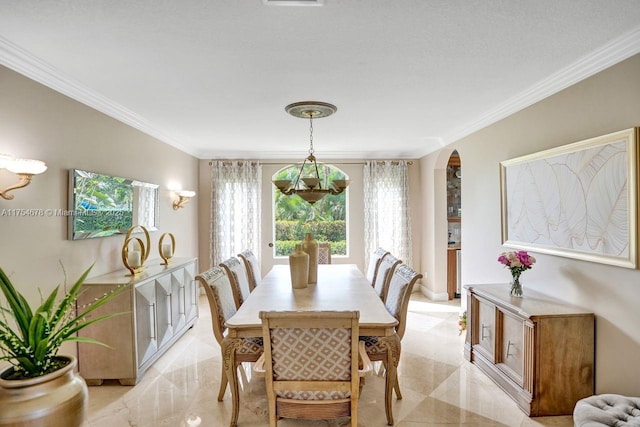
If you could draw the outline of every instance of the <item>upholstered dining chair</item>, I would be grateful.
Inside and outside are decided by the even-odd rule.
[[[372,372],[372,364],[366,356],[364,343],[358,341],[359,321],[359,311],[266,312],[262,310],[261,314],[265,352],[253,369],[264,373],[269,409],[269,426],[276,427],[278,418],[315,419],[330,419],[351,416],[350,425],[354,427],[358,425],[358,406],[360,378]]]
[[[400,357],[400,343],[405,331],[408,305],[413,288],[416,282],[423,277],[422,274],[417,273],[408,266],[403,264],[398,266],[391,276],[385,306],[388,312],[398,320],[395,330],[396,336],[392,338],[397,342],[395,350],[398,353],[393,356],[397,364]],[[389,350],[388,341],[383,338],[375,336],[363,336],[359,339],[364,341],[367,353],[371,361],[382,361],[385,368],[386,381],[385,384],[385,405],[387,409],[387,416],[389,417],[391,404],[392,390],[394,388],[397,399],[403,399],[400,389],[395,368],[393,376],[389,377]],[[388,424],[393,426],[393,420],[388,418]]]
[[[331,264],[331,248],[330,243],[326,242],[322,243],[318,243],[318,264]]]
[[[245,266],[247,273],[249,281],[250,286],[250,290],[253,291],[262,278],[261,273],[261,268],[258,260],[254,253],[250,250],[245,250],[237,255],[243,262]]]
[[[217,400],[222,401],[229,382],[224,367],[225,356],[222,343],[226,333],[225,323],[236,311],[235,299],[233,293],[232,286],[226,271],[220,267],[214,267],[196,276],[196,278],[202,286],[207,297],[210,309],[214,336],[220,346],[223,360],[220,387]],[[256,362],[263,353],[263,342],[261,337],[257,338],[243,338],[241,344],[235,348],[233,358],[234,367],[233,372],[237,374],[237,370],[243,362]],[[239,400],[238,393],[232,393],[233,404],[233,414],[238,414]]]
[[[232,286],[236,308],[239,308],[242,303],[249,297],[251,290],[246,268],[240,260],[235,257],[231,257],[218,265],[224,269],[229,277]]]
[[[388,254],[381,259],[373,286],[376,292],[383,302],[386,301],[387,294],[389,283],[393,274],[397,267],[402,261],[390,254]]]
[[[371,284],[375,286],[375,281],[379,266],[381,261],[390,252],[380,247],[373,252],[370,258],[367,270],[366,277]]]

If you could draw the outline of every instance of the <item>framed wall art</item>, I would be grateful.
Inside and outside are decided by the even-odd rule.
[[[633,128],[501,162],[502,241],[504,246],[629,268],[637,268],[637,230],[638,128]]]

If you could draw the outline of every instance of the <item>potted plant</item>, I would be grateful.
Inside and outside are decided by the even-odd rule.
[[[0,303],[0,361],[7,361],[12,365],[0,372],[0,426],[80,426],[84,421],[88,393],[86,383],[74,370],[77,363],[75,356],[58,356],[59,347],[65,342],[73,341],[103,344],[93,339],[77,336],[77,332],[90,325],[119,314],[113,313],[89,319],[88,315],[117,295],[120,289],[102,296],[86,307],[76,307],[76,301],[81,290],[81,286],[91,270],[90,266],[66,293],[58,299],[59,286],[55,287],[48,297],[40,302],[39,306],[32,308],[22,294],[17,291],[4,271],[0,267],[0,286],[7,305]]]

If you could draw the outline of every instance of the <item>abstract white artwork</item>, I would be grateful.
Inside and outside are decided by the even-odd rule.
[[[506,246],[631,268],[636,268],[637,168],[637,156],[638,130],[634,128],[501,162],[502,222],[503,244]]]

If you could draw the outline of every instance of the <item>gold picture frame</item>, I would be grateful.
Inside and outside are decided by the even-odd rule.
[[[633,128],[500,162],[502,242],[504,246],[513,248],[630,268],[637,268],[638,135],[640,128]]]

